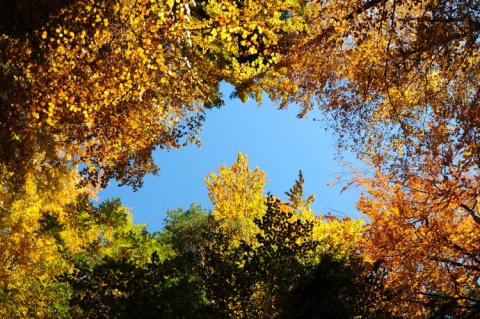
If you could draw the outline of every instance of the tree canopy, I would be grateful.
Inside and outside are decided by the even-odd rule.
[[[6,172],[15,168],[17,179],[25,175],[40,158],[41,163],[82,164],[82,173],[87,184],[104,187],[111,178],[134,187],[139,187],[145,174],[158,172],[151,155],[155,148],[177,148],[187,143],[196,142],[206,108],[222,105],[219,83],[224,80],[238,87],[264,72],[279,59],[283,39],[303,28],[294,13],[303,5],[296,2],[271,1],[267,2],[239,1],[148,1],[108,1],[88,0],[68,1],[52,4],[48,1],[19,0],[6,2],[3,6],[5,18],[0,25],[1,75],[0,105],[2,114],[0,163]],[[33,11],[41,12],[41,17],[31,15]],[[281,18],[288,11],[290,19]],[[11,177],[4,182],[16,183]]]
[[[5,317],[118,317],[148,302],[162,310],[143,311],[139,316],[190,316],[279,318],[287,316],[324,314],[323,304],[338,305],[328,316],[474,317],[479,314],[479,239],[480,214],[478,206],[480,61],[480,4],[476,1],[421,0],[263,1],[233,0],[7,0],[0,3],[0,314]],[[164,230],[154,235],[132,222],[131,214],[117,199],[95,206],[90,201],[111,179],[138,190],[147,174],[159,172],[151,154],[156,148],[173,149],[201,141],[198,136],[208,109],[224,105],[220,84],[227,81],[236,88],[231,97],[261,99],[264,92],[283,109],[295,102],[300,108],[299,117],[307,117],[314,108],[321,110],[328,127],[336,133],[338,150],[350,149],[371,167],[373,174],[358,174],[353,184],[364,189],[357,208],[370,219],[366,221],[315,215],[311,207],[314,196],[304,197],[302,172],[283,202],[279,196],[265,194],[265,172],[248,167],[247,157],[239,153],[236,162],[205,178],[213,208],[211,214],[194,205],[188,210],[169,211]],[[184,299],[171,298],[183,286],[188,288]],[[339,268],[338,274],[329,273],[328,267]]]

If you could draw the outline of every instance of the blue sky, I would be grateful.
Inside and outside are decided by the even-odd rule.
[[[266,191],[285,199],[284,192],[291,188],[298,175],[298,171],[302,170],[305,180],[304,191],[305,195],[316,194],[316,200],[313,207],[316,214],[331,213],[338,216],[361,217],[354,207],[359,194],[357,190],[350,190],[340,195],[340,191],[344,184],[331,187],[326,185],[334,179],[336,174],[349,172],[347,168],[334,161],[335,148],[333,136],[325,130],[321,122],[313,121],[313,114],[306,119],[295,119],[298,109],[294,104],[287,110],[279,110],[266,98],[260,108],[255,101],[243,103],[237,99],[232,100],[228,99],[231,88],[225,85],[221,88],[227,98],[222,108],[208,111],[201,134],[202,144],[201,148],[193,145],[177,150],[165,151],[156,151],[154,155],[155,161],[160,168],[160,176],[147,176],[143,187],[135,193],[129,187],[119,187],[113,182],[98,195],[101,200],[119,196],[123,204],[131,209],[135,223],[147,224],[150,231],[161,230],[167,209],[186,208],[193,202],[199,204],[208,209],[212,208],[203,178],[210,172],[215,171],[223,164],[229,166],[236,160],[238,150],[248,157],[251,168],[258,167],[266,172],[268,181]],[[355,162],[352,155],[344,153],[344,160]]]

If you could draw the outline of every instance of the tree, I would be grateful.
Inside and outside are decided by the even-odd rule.
[[[177,255],[188,254],[192,254],[197,255],[197,259],[201,259],[202,249],[206,244],[204,241],[204,233],[208,228],[209,220],[209,216],[208,212],[198,205],[192,204],[186,212],[180,208],[173,210],[167,210],[167,216],[164,221],[164,226],[161,232],[154,233],[154,235],[159,242],[170,247]]]
[[[362,250],[366,257],[386,270],[381,277],[382,284],[386,289],[395,293],[390,301],[382,303],[383,307],[402,317],[431,316],[441,318],[457,317],[468,318],[478,316],[480,289],[478,281],[480,273],[478,235],[480,224],[476,214],[476,202],[472,203],[470,191],[477,188],[478,178],[460,179],[436,180],[437,172],[411,177],[402,183],[396,182],[392,175],[383,175],[378,171],[374,178],[360,178],[360,183],[366,187],[366,192],[358,203],[358,209],[372,219],[363,238]],[[441,167],[432,162],[430,168]]]
[[[465,172],[478,167],[477,129],[479,125],[476,114],[479,88],[478,83],[478,59],[480,27],[478,6],[465,1],[368,1],[349,0],[338,2],[330,1],[310,4],[309,16],[304,16],[308,29],[276,67],[284,68],[286,80],[290,85],[289,92],[286,86],[277,88],[269,77],[265,76],[265,88],[274,98],[299,102],[302,106],[299,116],[305,116],[316,105],[331,119],[330,124],[338,134],[341,148],[348,146],[357,151],[360,158],[371,160],[374,164],[407,174],[421,168],[420,164],[413,167],[405,164],[424,163],[425,157],[434,157],[444,162],[462,164]]]
[[[254,220],[261,217],[265,211],[264,195],[265,191],[263,187],[266,183],[266,174],[257,167],[253,172],[248,164],[248,157],[243,155],[239,152],[236,162],[229,168],[224,165],[218,169],[218,176],[214,173],[210,173],[208,178],[204,179],[208,187],[210,201],[215,207],[212,213],[218,222],[226,229],[226,233],[236,234],[237,238],[233,238],[235,245],[240,240],[253,241],[256,233]]]
[[[252,287],[252,294],[250,298],[250,305],[246,310],[246,317],[269,318],[276,318],[286,311],[292,296],[292,292],[297,286],[301,286],[314,267],[316,247],[320,244],[313,239],[313,223],[280,208],[280,200],[271,197],[267,199],[265,215],[255,221],[260,231],[257,237],[258,247],[244,243],[245,272],[254,274],[256,278],[256,287]]]
[[[238,87],[253,87],[253,77],[272,69],[282,53],[282,41],[303,28],[302,19],[294,14],[303,6],[302,2],[269,0],[260,3],[249,1],[132,1],[79,0],[54,3],[49,1],[11,0],[2,5],[6,17],[0,24],[0,50],[2,54],[0,66],[0,111],[2,115],[0,130],[0,168],[10,172],[15,172],[19,179],[32,169],[34,159],[41,153],[43,162],[62,164],[81,164],[85,183],[102,187],[112,178],[123,184],[139,187],[145,174],[158,172],[151,155],[155,148],[177,148],[187,143],[198,142],[197,134],[201,128],[205,109],[222,104],[219,83],[224,80]],[[3,183],[22,184],[12,178],[4,178]],[[282,18],[282,12],[289,12],[290,19]],[[30,13],[38,9],[38,16]],[[255,95],[262,96],[258,89]]]
[[[65,279],[73,289],[73,294],[69,301],[73,309],[78,311],[70,313],[77,318],[160,318],[209,318],[207,305],[201,281],[197,278],[193,277],[187,272],[179,271],[178,264],[168,261],[162,262],[157,254],[153,253],[150,262],[143,265],[137,264],[126,259],[118,259],[107,257],[92,267],[85,265],[77,265],[74,271]]]
[[[170,269],[175,269],[175,275],[189,276],[197,280],[201,280],[200,274],[206,263],[206,256],[212,244],[210,234],[216,231],[217,224],[209,213],[200,206],[193,204],[186,211],[180,208],[167,211],[167,216],[164,221],[164,226],[162,230],[153,235],[161,245],[165,245],[171,249],[172,253],[166,257]],[[198,288],[206,295],[204,283]]]
[[[303,198],[303,175],[299,172],[299,178],[288,192],[289,202],[283,202],[274,196],[264,197],[261,182],[265,175],[252,179],[253,174],[246,165],[246,157],[240,156],[230,169],[223,166],[219,171],[219,176],[210,175],[211,180],[206,182],[215,206],[212,216],[217,224],[207,235],[209,245],[205,255],[205,266],[201,268],[201,274],[206,284],[207,296],[230,317],[276,318],[291,315],[290,309],[303,290],[302,286],[311,281],[316,267],[330,258],[336,259],[337,265],[343,265],[352,273],[349,263],[354,264],[357,257],[358,241],[363,230],[363,221],[343,220],[329,216],[315,216],[310,206],[315,197]],[[353,285],[357,278],[363,276],[359,267],[347,281]],[[236,223],[237,227],[229,227],[225,222],[234,218],[249,222]],[[254,236],[237,236],[244,233],[243,227],[247,227]],[[256,216],[252,221],[249,213],[252,206],[256,209]],[[339,285],[342,278],[333,276],[328,278]],[[358,304],[350,308],[360,312]],[[255,198],[258,198],[258,205],[252,205]],[[323,298],[311,303],[326,302]],[[244,196],[249,192],[257,196]],[[358,301],[360,296],[352,291]],[[335,294],[334,298],[343,298]]]
[[[3,188],[0,197],[2,207],[0,213],[1,230],[0,235],[0,248],[2,255],[0,262],[0,316],[7,318],[22,318],[26,317],[39,318],[69,318],[68,297],[70,293],[70,287],[57,279],[66,271],[70,271],[75,263],[80,261],[93,264],[105,256],[122,257],[137,263],[146,262],[151,252],[157,248],[154,239],[148,237],[144,226],[132,224],[133,219],[128,210],[122,206],[118,200],[107,201],[96,207],[89,201],[89,193],[84,189],[79,188],[76,182],[80,177],[74,168],[66,169],[54,166],[49,168],[49,176],[27,176],[24,188],[16,192]]]
[[[371,218],[366,246],[373,259],[391,270],[385,277],[387,285],[398,292],[398,300],[389,304],[399,316],[416,316],[429,313],[448,316],[475,316],[477,307],[477,266],[478,174],[480,156],[478,145],[479,59],[480,13],[478,3],[459,1],[349,1],[312,3],[313,14],[306,18],[308,29],[276,67],[285,67],[285,80],[277,81],[267,75],[258,83],[285,105],[292,100],[301,104],[300,116],[307,116],[315,106],[326,114],[328,123],[338,135],[339,150],[349,148],[374,168],[375,175],[362,181],[369,195],[360,200],[359,208]]]
[[[68,265],[56,245],[66,232],[62,224],[67,224],[68,216],[64,207],[76,200],[76,196],[83,194],[86,190],[77,188],[75,181],[78,175],[74,169],[65,169],[53,166],[44,169],[35,175],[31,174],[26,176],[24,186],[15,190],[2,187],[0,193],[0,249],[1,253],[0,264],[0,316],[7,318],[38,317],[64,317],[68,309],[65,302],[68,291],[64,286],[55,282],[54,278]]]

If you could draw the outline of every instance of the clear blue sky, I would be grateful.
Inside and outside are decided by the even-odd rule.
[[[194,145],[176,150],[154,152],[155,163],[160,167],[160,176],[147,176],[144,185],[139,191],[134,192],[128,187],[117,187],[114,182],[98,195],[101,200],[119,196],[123,204],[131,209],[136,223],[148,224],[149,231],[161,230],[167,209],[186,208],[193,202],[199,204],[208,209],[212,208],[203,178],[210,172],[215,171],[223,164],[229,166],[236,160],[238,150],[248,157],[251,168],[258,167],[266,172],[268,181],[266,191],[285,199],[284,192],[291,188],[298,175],[298,171],[302,170],[305,180],[304,191],[305,195],[316,194],[316,200],[313,207],[316,214],[324,214],[330,212],[335,215],[357,218],[361,217],[354,207],[359,192],[351,189],[340,196],[342,185],[331,187],[327,186],[337,173],[348,172],[348,169],[342,166],[334,160],[335,149],[333,136],[325,130],[321,123],[313,120],[313,115],[306,119],[295,119],[298,109],[294,104],[287,110],[278,110],[269,100],[265,100],[260,108],[254,101],[243,103],[237,99],[233,100],[228,99],[231,88],[225,85],[221,88],[226,97],[225,106],[207,112],[203,130],[200,134],[202,141],[201,149]],[[345,153],[344,158],[353,162],[354,156]]]

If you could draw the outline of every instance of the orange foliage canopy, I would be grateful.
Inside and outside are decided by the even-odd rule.
[[[473,175],[464,176],[453,167],[446,167],[431,158],[427,171],[418,175],[412,175],[402,181],[397,180],[394,175],[383,175],[378,171],[372,179],[359,177],[359,183],[367,189],[357,205],[358,209],[372,219],[363,240],[362,249],[367,258],[373,261],[386,270],[383,279],[384,288],[394,296],[390,302],[383,305],[402,317],[416,317],[424,315],[438,315],[447,309],[453,317],[467,317],[477,312],[475,305],[480,301],[480,286],[478,280],[480,273],[480,244],[478,235],[480,231],[480,215],[478,211],[478,196],[479,178]],[[444,174],[448,169],[455,179]]]
[[[344,0],[340,1],[313,1],[309,16],[304,17],[308,30],[276,67],[285,71],[284,86],[275,86],[269,77],[265,78],[265,89],[286,103],[292,101],[299,102],[302,107],[299,116],[306,116],[313,107],[317,107],[326,114],[333,129],[339,133],[341,147],[348,146],[358,153],[360,158],[367,159],[377,165],[408,174],[411,157],[415,155],[418,162],[426,151],[432,157],[449,162],[456,157],[456,161],[461,163],[466,171],[478,167],[480,151],[478,145],[480,120],[478,104],[480,95],[480,11],[478,5],[463,1],[430,0],[424,1],[377,1]]]

